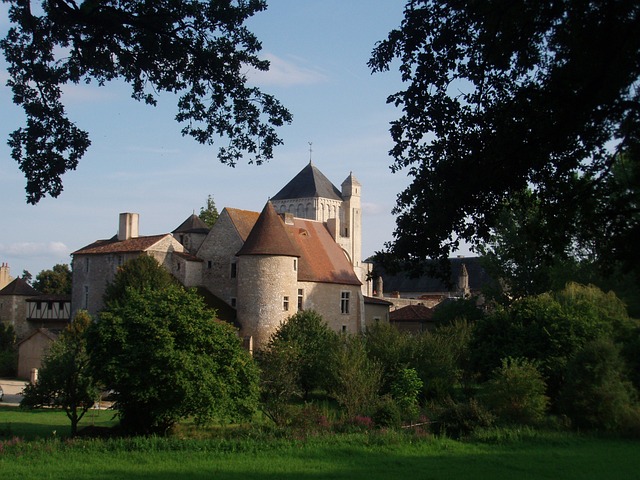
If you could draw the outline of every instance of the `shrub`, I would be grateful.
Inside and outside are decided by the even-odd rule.
[[[474,431],[479,428],[487,428],[493,426],[495,422],[495,416],[490,412],[480,403],[476,399],[472,398],[462,402],[457,402],[449,397],[443,404],[435,409],[435,413],[436,421],[435,425],[437,433],[446,435],[452,438],[459,438],[468,436]]]
[[[376,426],[383,428],[400,428],[402,421],[402,416],[401,411],[398,405],[391,396],[385,394],[381,399],[372,417],[372,419]]]
[[[332,357],[333,385],[330,393],[344,409],[347,418],[352,418],[358,415],[367,415],[371,414],[379,400],[383,369],[380,364],[370,359],[367,355],[362,337],[354,335],[347,335],[342,338],[342,343]]]
[[[595,429],[621,433],[630,432],[640,432],[640,416],[635,391],[625,375],[625,365],[621,358],[619,349],[611,340],[601,339],[590,343],[571,360],[566,372],[566,382],[560,396],[560,408],[571,420],[574,426],[578,428]]]
[[[405,368],[399,371],[391,386],[391,394],[397,405],[401,414],[404,419],[412,421],[416,419],[419,413],[418,399],[418,395],[422,389],[423,383],[419,377],[415,369],[411,368]]]
[[[544,420],[549,401],[545,394],[546,385],[542,376],[534,362],[520,358],[508,358],[502,360],[502,365],[495,370],[490,381],[485,384],[485,394],[483,399],[486,406],[497,415],[500,420],[506,423],[511,423],[533,425],[539,424]]]

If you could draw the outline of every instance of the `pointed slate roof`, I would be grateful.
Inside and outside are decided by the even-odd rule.
[[[300,250],[292,241],[287,232],[284,222],[275,210],[271,202],[267,202],[241,249],[236,255],[276,255],[297,257],[301,256]]]
[[[16,278],[2,289],[0,291],[0,295],[8,295],[31,296],[36,296],[41,294],[39,292],[29,285],[26,281],[21,278]]]
[[[323,173],[310,162],[295,176],[295,177],[272,198],[272,200],[281,200],[319,197],[337,200],[342,200],[341,193],[327,178]]]
[[[208,226],[197,215],[193,214],[187,218],[180,226],[175,229],[172,233],[200,233],[207,234],[210,230]]]

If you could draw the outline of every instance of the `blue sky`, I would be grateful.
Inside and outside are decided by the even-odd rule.
[[[6,144],[7,134],[25,122],[21,110],[12,105],[4,59],[0,63],[0,261],[9,263],[13,277],[28,269],[33,275],[58,263],[70,263],[70,253],[97,239],[112,237],[116,233],[119,212],[139,212],[141,236],[170,232],[204,204],[211,193],[220,212],[224,206],[260,211],[266,202],[309,162],[309,141],[314,164],[338,187],[351,171],[362,184],[363,224],[363,256],[371,255],[393,237],[394,219],[391,213],[397,195],[409,183],[404,172],[391,174],[389,122],[401,113],[385,103],[388,95],[402,88],[398,71],[372,75],[366,64],[374,45],[401,22],[404,0],[271,0],[268,10],[258,14],[247,24],[263,43],[262,57],[271,60],[271,72],[254,76],[251,80],[281,100],[294,115],[293,124],[279,130],[285,144],[276,149],[274,159],[261,166],[239,164],[235,169],[221,164],[216,159],[217,147],[201,146],[180,135],[180,125],[174,121],[176,98],[164,95],[156,109],[130,99],[130,87],[116,82],[103,87],[83,86],[66,87],[64,99],[70,118],[89,133],[93,144],[75,171],[64,175],[64,192],[56,199],[46,198],[35,206],[25,204],[24,179]],[[7,5],[0,2],[0,36],[8,30]]]

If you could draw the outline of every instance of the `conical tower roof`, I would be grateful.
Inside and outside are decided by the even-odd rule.
[[[301,257],[301,252],[288,235],[284,222],[277,213],[271,202],[267,202],[241,249],[236,255],[273,255],[297,257]]]
[[[318,197],[338,200],[342,200],[341,193],[327,178],[319,169],[309,162],[295,177],[272,198],[272,200],[281,200]]]
[[[202,233],[207,234],[210,229],[197,215],[193,214],[187,218],[180,226],[175,229],[172,233]]]

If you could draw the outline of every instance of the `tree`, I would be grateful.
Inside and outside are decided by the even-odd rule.
[[[258,59],[261,44],[244,24],[247,19],[266,8],[264,0],[225,2],[210,0],[184,0],[177,2],[143,2],[43,0],[41,8],[33,8],[30,0],[8,0],[12,27],[0,44],[8,64],[8,86],[12,88],[14,102],[25,110],[26,124],[10,134],[9,144],[14,158],[26,176],[27,202],[34,204],[48,194],[56,198],[63,189],[61,177],[66,171],[74,170],[90,145],[89,135],[68,118],[61,97],[63,85],[95,82],[99,87],[112,80],[121,79],[131,85],[133,98],[153,106],[162,92],[179,94],[177,120],[183,125],[182,133],[203,144],[212,144],[217,137],[228,140],[227,146],[219,149],[218,157],[222,162],[233,166],[246,152],[250,157],[249,163],[259,164],[273,157],[273,147],[282,143],[274,128],[291,121],[291,115],[274,97],[248,85],[246,73],[249,69],[268,70],[269,62]]]
[[[631,249],[640,234],[637,176],[627,177],[622,188],[616,165],[624,157],[628,172],[640,172],[640,117],[639,112],[640,46],[640,10],[634,1],[561,2],[492,0],[480,2],[413,0],[406,4],[402,25],[376,46],[368,65],[375,72],[387,70],[397,61],[406,89],[389,96],[388,102],[402,109],[402,115],[391,124],[393,172],[406,169],[413,182],[400,194],[394,212],[398,215],[394,242],[388,247],[391,254],[414,261],[426,258],[445,258],[463,241],[485,241],[499,220],[499,214],[509,201],[530,189],[529,202],[536,202],[546,243],[559,249],[566,248],[567,231],[577,227],[582,244],[592,246],[597,254],[638,265]]]
[[[15,375],[17,367],[17,353],[16,336],[15,331],[12,325],[6,324],[0,318],[0,376],[7,377],[12,377]]]
[[[545,394],[546,386],[542,375],[537,368],[534,362],[520,358],[506,358],[502,360],[501,366],[494,370],[490,379],[485,386],[484,402],[496,415],[500,419],[508,423],[536,425],[541,423],[544,419],[549,401]]]
[[[200,208],[199,218],[210,228],[214,225],[218,218],[219,214],[217,209],[212,195],[208,195],[206,206]]]
[[[553,294],[549,293],[520,299],[507,308],[499,308],[476,323],[471,344],[471,354],[473,363],[482,377],[487,378],[501,363],[504,358],[524,358],[536,362],[547,384],[548,394],[552,401],[557,400],[557,395],[563,383],[566,368],[570,360],[589,342],[602,338],[619,338],[632,332],[633,326],[619,300],[612,294],[606,294],[591,286],[569,284],[564,290]]]
[[[100,392],[93,378],[89,364],[89,359],[86,347],[86,332],[91,322],[91,318],[86,311],[80,311],[52,345],[43,360],[36,383],[27,385],[23,392],[23,398],[20,404],[22,408],[36,408],[51,407],[62,408],[71,422],[71,435],[76,436],[78,423],[99,398]]]
[[[197,424],[206,424],[214,419],[233,421],[249,418],[256,410],[258,399],[258,370],[249,353],[242,348],[241,341],[233,327],[215,319],[215,312],[206,307],[201,296],[174,283],[160,289],[146,288],[141,289],[127,288],[122,297],[109,303],[89,332],[89,351],[96,376],[106,387],[114,390],[115,407],[124,430],[133,433],[165,433],[180,419],[194,417]]]
[[[106,305],[113,302],[117,302],[124,298],[127,289],[133,289],[140,292],[146,289],[160,290],[176,282],[169,272],[160,265],[156,259],[147,254],[143,254],[135,258],[124,263],[118,270],[112,282],[107,285],[103,300]]]
[[[607,339],[598,339],[586,345],[569,363],[567,371],[567,380],[561,392],[560,403],[562,410],[572,421],[576,428],[602,429],[615,432],[635,432],[636,437],[640,432],[640,407],[637,402],[637,393],[625,375],[626,367],[620,355],[619,348]]]
[[[32,275],[29,271],[25,269],[22,274],[21,276],[22,280],[23,280],[29,284],[31,284],[32,279]]]
[[[68,264],[57,264],[50,270],[43,270],[37,275],[33,285],[35,289],[44,294],[55,295],[71,294],[72,280],[72,273]]]
[[[365,345],[365,341],[363,337],[356,335],[341,336],[339,348],[335,349],[331,357],[332,375],[333,379],[332,383],[331,394],[344,409],[347,417],[351,419],[357,415],[371,415],[378,403],[383,379],[383,368],[381,364],[369,358]]]
[[[293,355],[296,359],[298,373],[297,377],[299,382],[298,387],[306,397],[315,389],[327,389],[331,373],[329,359],[337,344],[337,334],[331,330],[318,313],[312,310],[304,310],[296,313],[281,324],[271,337],[265,349],[284,352],[288,350],[287,356]]]

